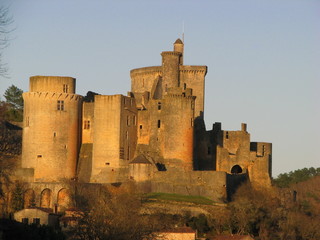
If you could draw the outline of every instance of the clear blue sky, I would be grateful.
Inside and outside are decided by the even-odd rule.
[[[231,0],[184,1],[180,0],[142,1],[54,0],[19,0],[13,1],[3,0],[0,2],[10,4],[10,10],[14,20],[15,31],[9,36],[13,39],[3,56],[10,68],[9,79],[0,79],[0,97],[11,83],[27,92],[29,77],[35,75],[48,75],[71,76],[77,78],[77,93],[84,95],[89,90],[105,94],[125,93],[130,90],[130,69],[161,64],[161,51],[171,50],[173,42],[181,35],[183,21],[185,26],[185,65],[207,65],[205,115],[207,129],[211,129],[213,122],[221,122],[225,130],[239,130],[241,122],[247,122],[252,141],[264,141],[273,143],[273,175],[305,167],[320,167],[320,159],[317,151],[320,146],[320,26],[320,1],[270,0],[251,1]]]

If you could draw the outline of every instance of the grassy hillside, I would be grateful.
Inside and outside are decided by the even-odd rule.
[[[215,202],[207,198],[200,196],[194,196],[184,195],[165,193],[150,193],[145,195],[144,196],[145,201],[151,201],[160,200],[167,201],[184,202],[197,204],[206,205],[211,205]]]

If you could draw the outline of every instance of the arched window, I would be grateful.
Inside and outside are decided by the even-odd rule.
[[[41,207],[46,208],[50,208],[51,206],[51,201],[52,191],[49,189],[44,189],[41,194],[40,208]]]
[[[35,194],[33,189],[29,189],[25,191],[24,196],[24,208],[32,207],[36,206],[35,198]]]
[[[237,174],[242,173],[242,168],[238,165],[236,165],[232,167],[231,172],[233,174]]]
[[[58,209],[59,212],[63,211],[67,208],[71,207],[71,196],[70,191],[64,188],[62,188],[58,193],[57,197]]]

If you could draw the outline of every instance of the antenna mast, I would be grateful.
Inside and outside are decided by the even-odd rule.
[[[182,41],[184,44],[184,22],[183,20],[182,27]]]

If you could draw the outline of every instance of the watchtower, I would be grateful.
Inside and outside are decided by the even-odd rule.
[[[80,142],[80,128],[81,114],[82,96],[75,94],[75,79],[70,77],[35,76],[30,78],[30,91],[23,94],[24,102],[24,117],[23,138],[22,161],[22,168],[34,168],[34,182],[50,182],[59,181],[63,178],[71,179],[75,177],[76,165]]]

